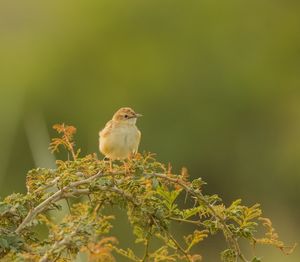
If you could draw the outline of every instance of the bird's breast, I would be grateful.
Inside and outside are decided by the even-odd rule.
[[[103,138],[100,134],[100,151],[104,154],[110,158],[115,159],[120,159],[128,157],[132,153],[137,151],[139,143],[139,132],[136,126],[125,125],[127,126],[116,126],[107,134]]]
[[[113,135],[113,140],[114,138],[115,142],[126,147],[127,146],[129,146],[135,142],[137,131],[136,127],[120,127],[116,129]]]

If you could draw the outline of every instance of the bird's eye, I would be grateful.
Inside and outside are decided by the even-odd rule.
[[[123,117],[128,118],[128,115],[127,114]]]

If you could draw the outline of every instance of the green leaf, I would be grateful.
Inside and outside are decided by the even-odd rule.
[[[156,193],[162,197],[164,201],[164,203],[169,210],[171,210],[175,208],[174,203],[177,197],[178,197],[182,190],[178,190],[168,191],[168,189],[161,186],[158,186],[156,190]]]
[[[0,251],[1,249],[5,249],[9,248],[9,245],[7,240],[3,238],[0,238],[0,249],[1,247]]]
[[[8,233],[7,235],[3,236],[1,236],[0,241],[0,251],[3,250],[9,250],[9,249],[17,251],[21,249],[20,248],[23,244],[23,240],[17,235],[13,233]]]
[[[203,178],[196,178],[198,179],[194,179],[192,182],[192,187],[195,189],[199,189],[204,185],[207,183],[201,179]]]
[[[205,230],[199,231],[200,230],[196,230],[193,232],[194,233],[184,237],[184,239],[187,245],[186,251],[188,251],[195,245],[202,241],[207,237],[208,237],[209,230]]]
[[[230,249],[227,249],[222,252],[221,253],[221,260],[224,262],[236,262],[237,256],[236,252],[234,250]]]
[[[200,211],[201,211],[202,207],[203,206],[198,206],[193,208],[187,209],[185,209],[181,212],[182,216],[183,219],[187,219],[195,215]]]
[[[2,202],[0,202],[0,215],[3,216],[10,211],[10,210],[12,206],[12,205]]]
[[[159,186],[159,182],[157,178],[155,177],[153,177],[152,180],[152,185],[153,189],[157,189]]]

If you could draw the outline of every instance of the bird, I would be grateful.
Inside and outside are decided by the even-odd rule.
[[[137,118],[141,117],[142,115],[135,112],[132,108],[128,107],[122,107],[116,111],[111,120],[107,122],[105,126],[99,133],[99,150],[104,156],[110,160],[110,169],[112,172],[112,160],[123,160],[132,156],[137,153],[141,138],[141,133],[136,124]]]

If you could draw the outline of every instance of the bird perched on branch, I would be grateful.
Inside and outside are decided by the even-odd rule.
[[[138,117],[143,116],[137,113],[132,109],[128,107],[123,107],[118,110],[113,116],[112,120],[108,121],[104,128],[99,133],[99,147],[100,151],[104,156],[110,160],[110,166],[112,170],[112,161],[117,159],[120,160],[128,158],[132,155],[136,153],[138,149],[141,137],[141,133],[136,126],[136,122]]]

